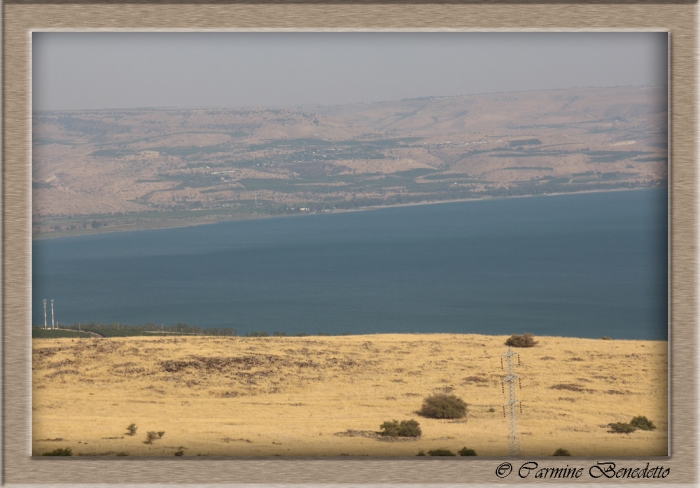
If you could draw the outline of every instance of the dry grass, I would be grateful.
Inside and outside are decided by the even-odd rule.
[[[503,416],[500,357],[505,351],[505,336],[426,334],[327,337],[213,338],[33,339],[33,452],[36,456],[60,447],[70,447],[75,455],[106,455],[120,453],[153,456],[172,456],[184,445],[186,456],[341,456],[415,456],[419,450],[473,448],[482,456],[503,456],[507,451],[507,423]],[[539,337],[537,347],[519,350],[522,365],[515,370],[522,378],[523,413],[519,417],[522,454],[547,456],[560,446],[577,455],[651,456],[667,454],[667,342],[602,340]],[[449,392],[462,398],[470,405],[467,420],[436,420],[416,416],[424,397],[437,392]],[[379,442],[372,435],[386,419],[418,419],[424,435],[418,440],[409,442]],[[608,433],[610,422],[628,422],[636,415],[645,415],[659,428],[652,432],[639,431],[623,436]],[[143,442],[148,431],[165,431],[163,438],[149,445]],[[135,436],[126,436],[126,427],[133,422],[139,427]]]

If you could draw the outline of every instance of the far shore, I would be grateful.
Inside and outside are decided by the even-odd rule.
[[[88,231],[81,230],[36,234],[32,234],[32,240],[44,240],[65,237],[74,237],[119,232],[129,232],[146,230],[165,229],[215,224],[223,222],[277,218],[289,218],[313,215],[334,214],[375,210],[391,208],[466,202],[475,202],[479,201],[542,197],[552,197],[579,194],[617,192],[655,189],[660,187],[639,187],[633,188],[598,189],[593,190],[540,194],[520,195],[496,197],[487,196],[474,198],[417,202],[398,204],[372,206],[350,209],[336,209],[324,212],[306,212],[301,214],[279,215],[264,215],[244,216],[229,218],[213,219],[193,217],[171,222],[166,220],[150,222],[142,225],[116,225],[105,228],[92,229]]]

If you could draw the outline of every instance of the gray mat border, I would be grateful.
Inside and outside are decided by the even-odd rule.
[[[652,30],[670,32],[670,97],[671,147],[670,196],[671,291],[670,308],[670,458],[629,459],[605,459],[623,464],[652,462],[672,468],[665,485],[697,482],[697,333],[695,328],[697,299],[697,80],[697,6],[694,2],[660,3],[624,1],[617,4],[506,2],[454,2],[430,5],[412,2],[370,3],[207,3],[195,4],[156,2],[132,4],[79,1],[73,5],[57,1],[7,1],[3,6],[3,222],[2,231],[3,253],[3,360],[3,482],[11,484],[88,484],[117,483],[135,486],[148,483],[187,484],[293,483],[410,484],[477,484],[521,481],[516,478],[497,479],[494,469],[506,459],[409,459],[401,458],[341,459],[119,459],[34,459],[30,458],[31,414],[30,319],[31,221],[30,146],[31,136],[30,31],[35,30],[336,30],[608,30]],[[602,459],[573,458],[577,464],[588,465]],[[565,466],[565,461],[546,459],[547,466]],[[631,480],[615,480],[615,484],[638,482]],[[516,467],[522,460],[510,460]],[[578,483],[596,480],[581,478]]]

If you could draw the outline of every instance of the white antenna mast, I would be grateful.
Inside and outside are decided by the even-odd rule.
[[[43,299],[44,313],[44,329],[47,329],[47,319],[46,304],[47,300],[45,299]]]
[[[55,300],[51,299],[51,305],[52,323],[52,329],[56,328],[55,327],[54,318],[54,301]]]

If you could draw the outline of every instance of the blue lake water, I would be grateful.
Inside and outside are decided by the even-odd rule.
[[[445,332],[499,334],[530,332],[539,335],[667,340],[667,190],[643,190],[462,202],[390,208],[370,211],[228,222],[194,227],[138,231],[41,240],[33,242],[33,324],[43,324],[42,298],[55,299],[56,321],[65,324],[99,322],[186,324],[207,327],[234,327],[240,335],[253,331],[309,333]]]

